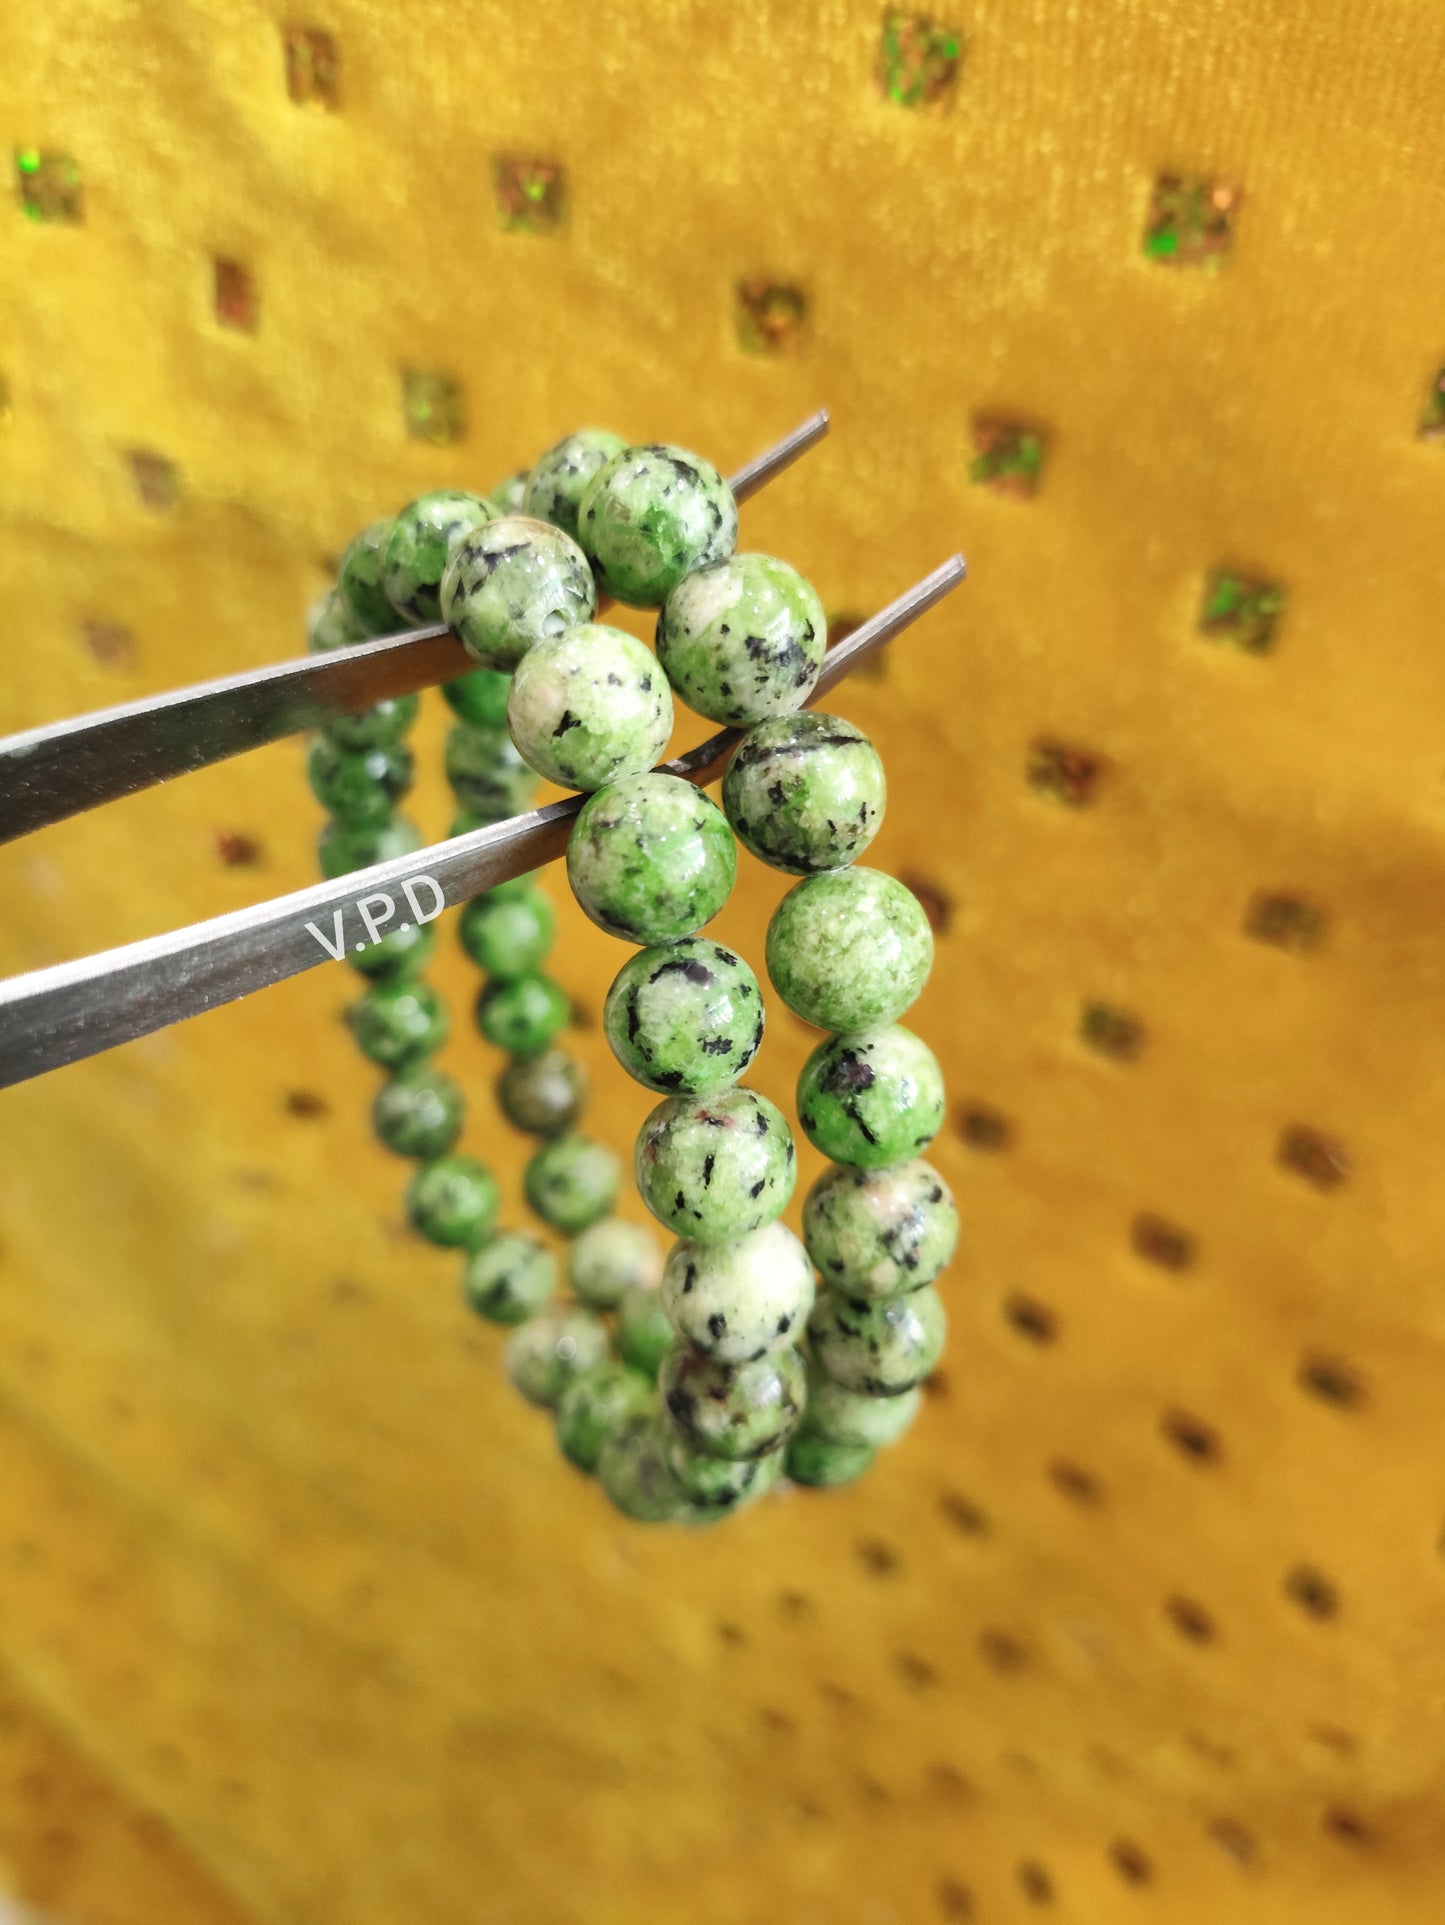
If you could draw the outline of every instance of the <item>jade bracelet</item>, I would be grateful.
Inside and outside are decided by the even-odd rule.
[[[539,776],[587,795],[567,843],[567,880],[587,917],[634,948],[606,994],[603,1030],[622,1069],[661,1098],[638,1134],[632,1172],[645,1209],[676,1239],[665,1257],[653,1233],[613,1216],[623,1172],[615,1152],[579,1133],[587,1079],[562,1044],[571,1002],[544,967],[557,931],[553,905],[530,876],[485,891],[462,909],[459,940],[482,974],[476,1026],[506,1056],[495,1098],[512,1126],[539,1139],[522,1184],[531,1212],[568,1242],[564,1301],[553,1251],[534,1235],[501,1228],[501,1188],[481,1161],[456,1149],[467,1108],[460,1087],[432,1061],[448,1035],[448,1011],[423,978],[436,938],[428,923],[390,930],[349,960],[370,982],[346,1017],[361,1050],[387,1074],[372,1109],[379,1140],[418,1166],[405,1192],[408,1219],[425,1240],[461,1252],[464,1301],[487,1321],[514,1326],[504,1348],[506,1374],[525,1398],[554,1412],[560,1449],[631,1519],[702,1524],[730,1515],[780,1480],[821,1487],[851,1481],[908,1428],[944,1344],[945,1312],[933,1285],[953,1254],[958,1220],[946,1183],[921,1156],[943,1123],[945,1091],[936,1058],[898,1019],[924,987],[933,939],[922,905],[892,876],[855,864],[877,834],[887,801],[883,765],[868,738],[846,720],[804,710],[823,662],[827,624],[815,590],[783,560],[736,551],[737,506],[719,473],[698,456],[589,429],[570,436],[485,497],[451,489],[424,495],[355,537],[308,625],[312,649],[340,648],[410,623],[445,621],[479,666],[442,689],[456,717],[444,754],[462,833],[527,808]],[[412,779],[410,695],[332,722],[309,748],[310,786],[331,815],[318,847],[330,878],[420,847],[419,831],[395,810]],[[701,934],[733,889],[738,846],[796,879],[767,928],[766,975],[790,1010],[828,1032],[800,1073],[796,1116],[830,1163],[804,1200],[802,1241],[779,1221],[796,1185],[795,1140],[777,1106],[741,1083],[764,1038],[763,990],[745,959]],[[673,729],[675,697],[706,719],[747,730],[723,777],[721,808],[692,784],[656,771]],[[654,650],[596,618],[601,596],[659,610]]]

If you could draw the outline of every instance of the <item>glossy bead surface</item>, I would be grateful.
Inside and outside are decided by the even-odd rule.
[[[544,521],[524,516],[503,517],[457,542],[441,582],[441,614],[468,652],[485,668],[511,672],[534,644],[591,619],[596,609],[596,586],[588,560],[573,539]]]
[[[517,1326],[538,1313],[556,1293],[557,1267],[551,1251],[535,1239],[522,1233],[505,1232],[484,1242],[469,1254],[462,1272],[462,1293],[470,1308],[490,1322]]]
[[[714,1095],[738,1080],[756,1055],[764,1033],[764,1003],[753,971],[734,952],[703,937],[641,950],[624,964],[609,990],[603,1012],[604,1032],[617,1060],[634,1079],[660,1094]]]
[[[724,776],[721,799],[730,824],[747,849],[765,863],[789,873],[803,875],[843,867],[855,861],[871,843],[884,817],[887,784],[880,756],[866,736],[845,720],[812,711],[760,722],[737,747]]]
[[[794,1147],[787,1121],[773,1104],[752,1090],[734,1087],[707,1098],[670,1098],[655,1109],[646,1120],[636,1141],[634,1168],[638,1190],[648,1209],[678,1236],[701,1242],[719,1242],[742,1236],[776,1219],[789,1200],[797,1176]]]
[[[308,752],[307,773],[312,792],[335,819],[350,828],[380,828],[390,821],[395,804],[412,784],[413,752],[403,743],[393,743],[359,751],[345,751],[324,735],[314,739]]]
[[[496,1085],[497,1100],[508,1121],[524,1132],[546,1137],[558,1135],[568,1129],[584,1111],[587,1089],[585,1072],[580,1064],[561,1049],[547,1049],[535,1057],[514,1059],[499,1076]]]
[[[488,983],[481,990],[474,1010],[477,1027],[486,1040],[520,1058],[541,1055],[569,1021],[571,1005],[565,991],[549,977],[537,973]]]
[[[577,900],[589,918],[613,935],[644,945],[673,941],[693,934],[722,909],[736,876],[736,845],[722,811],[694,785],[678,777],[647,774],[623,778],[590,796],[573,825],[567,848],[568,879]]]
[[[657,656],[678,696],[695,712],[718,722],[747,727],[770,717],[788,714],[801,707],[816,682],[826,648],[827,620],[813,587],[790,565],[767,555],[744,553],[689,574],[667,595],[656,629]]]
[[[426,983],[405,978],[374,983],[346,1012],[346,1020],[361,1051],[372,1061],[392,1071],[408,1068],[441,1047],[450,1029],[445,1006]]]
[[[435,951],[436,938],[433,925],[409,922],[405,929],[398,926],[387,929],[375,943],[367,943],[361,950],[349,949],[346,958],[353,968],[366,977],[378,979],[395,979],[418,976],[429,964]]]
[[[334,717],[321,732],[340,749],[363,750],[398,741],[414,725],[419,707],[419,698],[414,692],[400,697],[387,698],[347,715]]]
[[[615,1206],[623,1171],[620,1160],[609,1147],[578,1135],[569,1134],[546,1141],[531,1157],[524,1172],[523,1187],[529,1206],[550,1226],[567,1235],[575,1235],[607,1216]]]
[[[738,1365],[725,1364],[679,1341],[663,1360],[658,1379],[665,1407],[680,1435],[697,1452],[734,1461],[760,1457],[778,1448],[801,1418],[806,1400],[806,1367],[801,1353],[794,1348]]]
[[[429,625],[441,621],[440,584],[453,548],[465,537],[495,519],[495,509],[481,497],[461,490],[436,490],[417,497],[397,514],[383,554],[382,587],[400,619],[399,627]]]
[[[662,1304],[679,1336],[723,1363],[742,1363],[797,1345],[814,1302],[815,1289],[813,1270],[804,1247],[786,1226],[776,1222],[725,1243],[678,1242],[668,1256],[662,1282]]]
[[[909,1294],[886,1299],[846,1298],[831,1290],[821,1291],[808,1325],[812,1354],[822,1370],[843,1387],[872,1396],[899,1396],[924,1380],[938,1361],[945,1339],[946,1315],[940,1298],[930,1285]]]
[[[444,699],[461,721],[475,727],[501,729],[506,728],[506,708],[511,682],[509,673],[488,669],[479,669],[455,678],[441,684]]]
[[[624,1364],[609,1359],[573,1383],[563,1395],[557,1407],[556,1433],[561,1451],[579,1470],[594,1472],[603,1444],[624,1425],[650,1412],[656,1402],[654,1388],[647,1378]]]
[[[601,1487],[615,1508],[636,1522],[655,1523],[682,1521],[690,1506],[668,1465],[664,1454],[665,1432],[657,1419],[642,1418],[622,1425],[607,1438],[598,1454],[597,1473]]]
[[[935,1056],[913,1032],[895,1025],[868,1035],[830,1037],[809,1056],[799,1077],[797,1099],[799,1121],[812,1144],[837,1162],[867,1168],[886,1168],[914,1158],[932,1142],[942,1124],[946,1106],[942,1072]]]
[[[329,821],[318,837],[318,860],[324,876],[333,880],[359,869],[413,852],[422,846],[421,832],[407,818],[395,816],[381,826],[360,828]]]
[[[896,1396],[867,1395],[842,1386],[816,1367],[809,1373],[808,1403],[805,1422],[806,1428],[824,1441],[872,1451],[896,1442],[913,1423],[921,1406],[923,1391],[917,1387]]]
[[[501,1209],[501,1192],[495,1177],[480,1162],[468,1156],[454,1154],[432,1160],[415,1174],[406,1190],[405,1205],[410,1224],[427,1240],[442,1247],[473,1247],[492,1234]]]
[[[789,1441],[785,1457],[785,1470],[789,1478],[801,1485],[820,1488],[835,1487],[852,1481],[866,1472],[873,1464],[877,1453],[872,1448],[835,1443],[804,1425],[797,1430]]]
[[[467,956],[491,978],[509,979],[533,973],[545,959],[553,944],[556,918],[551,902],[541,891],[531,886],[524,892],[498,898],[488,894],[473,898],[463,910],[458,927],[459,940]]]
[[[651,1288],[659,1284],[664,1256],[656,1237],[647,1229],[614,1217],[598,1222],[583,1231],[570,1246],[568,1258],[569,1283],[576,1298],[597,1310],[615,1310],[627,1290],[634,1287]]]
[[[675,1334],[662,1306],[658,1288],[635,1284],[627,1287],[618,1305],[616,1332],[617,1349],[622,1358],[652,1381],[656,1379],[663,1358],[668,1355],[676,1341]]]
[[[385,1146],[397,1154],[427,1161],[448,1153],[460,1135],[465,1114],[465,1099],[454,1080],[432,1065],[425,1064],[390,1077],[374,1098],[371,1115],[376,1136]]]
[[[346,599],[337,588],[331,588],[312,606],[307,615],[307,649],[312,652],[329,652],[338,648],[349,647],[366,638],[365,633]]]
[[[606,592],[630,606],[659,606],[687,574],[730,557],[737,539],[737,506],[728,487],[711,463],[678,447],[657,444],[630,448],[614,457],[592,477],[580,501],[578,535]]]
[[[499,516],[509,516],[522,512],[528,474],[528,470],[522,469],[511,474],[489,491],[485,499]]]
[[[948,1264],[957,1242],[958,1218],[953,1196],[937,1170],[919,1158],[876,1170],[834,1164],[812,1185],[803,1207],[803,1235],[810,1257],[826,1282],[850,1296],[892,1296],[930,1284]]]
[[[920,902],[902,883],[880,871],[857,867],[809,877],[794,886],[777,906],[766,934],[766,962],[770,978],[787,1005],[806,1021],[842,1034],[876,1029],[894,1021],[917,997],[929,974],[933,953],[932,931]]]
[[[484,821],[499,821],[529,808],[537,787],[537,776],[519,754],[506,729],[483,729],[459,722],[447,734],[444,756],[445,772],[459,802]]]
[[[514,1330],[504,1345],[504,1365],[509,1381],[529,1402],[554,1409],[569,1386],[607,1360],[608,1342],[606,1328],[589,1312],[574,1308],[542,1311]]]
[[[692,1506],[706,1515],[726,1516],[759,1498],[775,1485],[784,1465],[781,1448],[759,1457],[735,1461],[697,1451],[673,1426],[666,1437],[664,1447],[666,1463]]]
[[[386,594],[382,581],[385,549],[394,524],[388,519],[375,522],[355,536],[344,552],[339,563],[337,587],[362,634],[368,637],[385,635],[399,629],[396,614]]]
[[[535,644],[516,667],[508,705],[508,726],[519,751],[532,768],[562,787],[593,792],[619,777],[649,771],[665,751],[674,724],[671,692],[654,656],[639,640],[615,628],[589,621]]]
[[[604,430],[584,429],[564,438],[544,453],[524,480],[521,510],[554,525],[576,540],[578,532],[578,512],[583,494],[595,474],[628,446],[624,438]]]

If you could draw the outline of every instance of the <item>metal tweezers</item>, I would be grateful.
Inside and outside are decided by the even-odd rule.
[[[575,796],[299,891],[172,932],[0,982],[0,1088],[148,1034],[355,950],[414,915],[419,922],[564,854],[570,826],[586,797]],[[466,674],[477,666],[446,626],[431,626],[185,688],[0,739],[0,841],[6,841],[164,780],[393,697]],[[829,649],[809,705],[962,582],[966,564],[955,555]],[[828,414],[822,410],[730,477],[739,504],[764,487],[827,434]],[[704,786],[719,778],[744,731],[732,727],[717,734],[659,770]]]

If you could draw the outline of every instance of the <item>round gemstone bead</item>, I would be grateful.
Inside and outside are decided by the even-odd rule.
[[[494,1228],[501,1208],[501,1191],[494,1176],[479,1161],[465,1155],[449,1155],[431,1161],[416,1173],[408,1186],[404,1203],[412,1226],[427,1240],[442,1247],[473,1247],[489,1236]]]
[[[363,750],[398,741],[414,724],[419,708],[419,697],[414,692],[394,698],[387,698],[345,716],[337,716],[324,727],[323,734],[339,748],[347,750]]]
[[[308,649],[312,652],[329,652],[338,648],[351,646],[367,638],[349,604],[337,588],[332,588],[314,604],[308,613],[307,622]]]
[[[383,586],[384,553],[394,525],[390,519],[374,522],[355,537],[341,556],[338,571],[338,589],[364,637],[375,637],[394,632],[398,627],[396,615]]]
[[[404,929],[399,925],[385,931],[378,941],[366,944],[361,950],[348,950],[347,959],[357,971],[368,978],[391,979],[416,976],[429,965],[435,949],[435,933],[431,924],[408,923]]]
[[[764,1003],[753,971],[733,951],[706,939],[695,938],[642,950],[623,965],[608,992],[602,1018],[607,1039],[621,1067],[647,1088],[661,1093],[712,1096],[738,1080],[756,1055],[764,1033]]]
[[[543,1311],[515,1329],[504,1345],[504,1366],[510,1382],[531,1403],[555,1409],[569,1386],[605,1361],[609,1352],[606,1328],[588,1311],[573,1308]]]
[[[786,1474],[797,1484],[821,1488],[837,1486],[854,1480],[870,1468],[877,1454],[872,1448],[836,1443],[826,1439],[805,1425],[794,1433],[788,1444],[785,1459]]]
[[[422,846],[421,832],[407,818],[397,816],[377,827],[353,827],[337,822],[328,822],[318,837],[318,859],[324,876],[333,881],[351,872],[413,852]]]
[[[404,979],[373,983],[345,1016],[360,1049],[372,1061],[392,1071],[407,1068],[438,1050],[448,1035],[449,1022],[445,1006],[425,982]]]
[[[567,876],[577,900],[591,920],[610,933],[646,946],[692,935],[722,909],[736,876],[736,846],[722,811],[694,785],[674,776],[647,774],[622,778],[591,796],[579,812],[568,841]]]
[[[957,1240],[958,1218],[953,1196],[937,1170],[919,1158],[885,1169],[867,1169],[834,1164],[815,1181],[803,1205],[803,1234],[810,1257],[827,1282],[850,1296],[892,1296],[930,1284],[950,1261]]]
[[[794,1348],[736,1365],[725,1364],[685,1343],[678,1343],[664,1358],[658,1378],[663,1401],[679,1433],[691,1447],[702,1454],[737,1461],[764,1456],[780,1446],[802,1416],[806,1398],[806,1367],[801,1353]]]
[[[466,1106],[460,1088],[448,1075],[431,1065],[422,1065],[392,1076],[379,1090],[372,1104],[372,1123],[378,1139],[396,1154],[427,1161],[447,1154],[461,1133]]]
[[[442,692],[448,704],[461,721],[475,727],[497,729],[506,728],[506,706],[511,684],[510,674],[492,669],[478,669],[441,684]]]
[[[453,552],[441,584],[441,614],[467,650],[484,668],[511,672],[535,643],[590,620],[596,609],[596,585],[586,557],[573,539],[545,522],[520,515],[498,519],[461,540]]]
[[[586,1096],[586,1077],[581,1065],[560,1049],[548,1049],[538,1056],[518,1058],[509,1064],[496,1081],[496,1097],[504,1114],[514,1127],[531,1134],[548,1137],[564,1133],[582,1114]]]
[[[770,921],[766,941],[766,964],[771,981],[790,1008],[807,1022],[842,1033],[873,1030],[892,1022],[916,999],[929,974],[933,953],[932,932],[921,904],[904,885],[891,876],[869,868],[851,868],[804,878],[785,895]]]
[[[525,892],[498,898],[488,893],[472,899],[461,913],[458,932],[462,947],[471,960],[490,977],[509,980],[535,972],[551,949],[555,931],[555,913],[548,898],[533,886]]]
[[[871,1450],[894,1443],[911,1426],[921,1406],[923,1391],[917,1387],[896,1396],[867,1395],[844,1387],[815,1367],[810,1373],[805,1428],[826,1442]]]
[[[709,1517],[725,1517],[766,1493],[776,1483],[783,1466],[783,1452],[777,1449],[761,1457],[734,1461],[694,1450],[674,1427],[665,1438],[664,1448],[666,1463],[694,1509]]]
[[[506,729],[481,728],[459,723],[448,732],[445,748],[445,772],[459,802],[483,821],[499,821],[528,808],[537,788],[537,777],[519,754]]]
[[[808,1324],[813,1358],[827,1375],[846,1388],[872,1396],[899,1396],[923,1381],[938,1361],[945,1337],[946,1317],[942,1302],[931,1285],[920,1290],[888,1299],[848,1298],[828,1289],[820,1294]]]
[[[474,1012],[478,1029],[487,1040],[517,1057],[539,1056],[568,1023],[571,1003],[559,984],[543,974],[536,973],[487,983],[480,991]]]
[[[426,493],[409,503],[396,517],[383,554],[382,585],[393,608],[403,620],[417,626],[435,623],[441,619],[440,586],[451,552],[460,540],[495,519],[495,510],[483,498],[461,490],[440,490]]]
[[[733,554],[738,525],[736,502],[716,468],[698,456],[669,445],[631,447],[611,459],[590,481],[580,502],[578,537],[597,570],[603,589],[630,606],[659,606],[685,577]]]
[[[390,822],[394,805],[412,784],[413,759],[410,747],[398,742],[360,751],[344,751],[323,735],[314,740],[308,752],[308,778],[314,795],[336,820],[351,828],[379,828]]]
[[[632,1420],[650,1413],[655,1402],[654,1388],[647,1378],[624,1364],[609,1360],[573,1383],[564,1394],[557,1408],[557,1436],[562,1452],[577,1468],[590,1473],[596,1469],[598,1457],[607,1439]]]
[[[651,652],[636,638],[606,624],[583,623],[533,646],[515,670],[508,706],[508,727],[521,755],[539,774],[564,787],[586,791],[597,790],[616,778],[648,771],[663,753],[673,729],[673,703],[667,682]]]
[[[813,711],[760,722],[735,750],[722,784],[723,807],[734,832],[754,856],[774,867],[799,876],[839,868],[854,862],[871,843],[882,821],[886,804],[886,782],[882,761],[868,738],[847,721]]]
[[[652,1289],[658,1283],[662,1269],[662,1254],[656,1238],[646,1228],[612,1217],[585,1229],[569,1247],[569,1281],[576,1298],[596,1310],[615,1310],[627,1290],[635,1286]]]
[[[637,1522],[654,1523],[683,1521],[691,1507],[667,1464],[664,1452],[665,1433],[658,1420],[643,1418],[622,1426],[605,1440],[598,1456],[597,1472],[602,1488],[617,1510]]]
[[[521,511],[553,524],[575,540],[578,535],[578,513],[582,497],[593,476],[616,456],[625,452],[627,444],[623,438],[604,430],[584,429],[565,438],[545,452],[525,479]]]
[[[620,1356],[652,1381],[656,1379],[662,1361],[670,1352],[676,1340],[675,1334],[662,1306],[659,1289],[635,1283],[625,1290],[618,1305],[616,1333],[617,1348]]]
[[[509,516],[522,512],[528,471],[523,469],[508,476],[488,493],[486,500],[499,516]]]
[[[662,1303],[677,1332],[694,1346],[724,1363],[741,1363],[796,1345],[814,1302],[814,1273],[803,1246],[786,1226],[776,1222],[725,1243],[678,1242],[668,1256],[662,1282]]]
[[[797,1094],[799,1122],[815,1147],[838,1162],[868,1168],[886,1168],[913,1158],[935,1138],[946,1112],[943,1076],[936,1058],[920,1038],[899,1025],[866,1036],[830,1037],[811,1054],[799,1077]]]
[[[568,1134],[545,1142],[534,1154],[525,1168],[523,1183],[526,1200],[541,1219],[565,1235],[575,1235],[607,1216],[615,1206],[621,1179],[621,1161],[608,1147],[581,1136]]]
[[[557,1282],[556,1262],[551,1252],[534,1238],[516,1232],[503,1232],[471,1251],[463,1268],[462,1293],[469,1306],[488,1321],[516,1326],[535,1316],[553,1297]]]
[[[656,653],[675,691],[690,708],[711,720],[745,727],[799,709],[816,682],[826,648],[827,622],[820,600],[810,584],[789,564],[761,554],[739,554],[686,576],[668,595],[656,627]]]
[[[786,1207],[797,1176],[792,1134],[783,1115],[772,1103],[752,1090],[734,1087],[704,1099],[677,1097],[660,1104],[646,1120],[637,1138],[634,1166],[638,1189],[647,1208],[677,1235],[699,1242],[716,1243],[740,1237],[771,1222]]]

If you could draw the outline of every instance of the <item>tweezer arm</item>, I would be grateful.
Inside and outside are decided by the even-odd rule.
[[[433,625],[328,653],[287,661],[0,738],[0,842],[10,840],[132,792],[369,706],[467,673],[477,666],[446,627]],[[828,426],[827,410],[820,410],[737,472],[728,483],[738,502],[747,500],[825,436]]]
[[[578,795],[422,850],[207,922],[0,983],[0,1087],[18,1082],[147,1034],[348,953],[411,921],[430,921],[446,907],[561,856],[584,797]],[[809,703],[816,702],[865,659],[959,585],[966,574],[962,558],[956,555],[830,649]],[[660,770],[703,785],[718,779],[743,732],[728,728]]]

